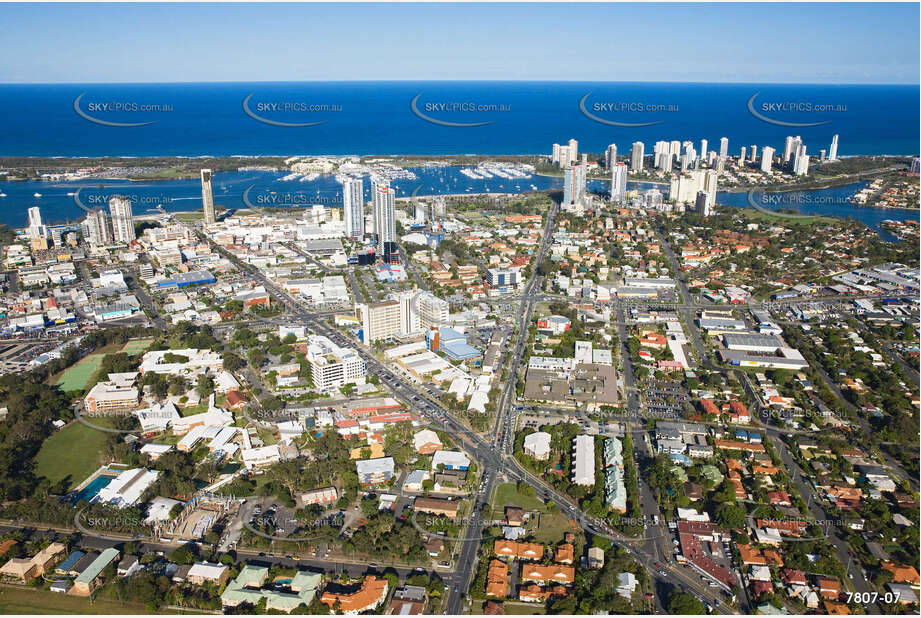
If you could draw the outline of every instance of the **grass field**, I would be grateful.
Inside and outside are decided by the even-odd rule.
[[[100,599],[91,602],[90,599],[52,592],[40,589],[31,589],[16,587],[0,586],[0,614],[146,614],[144,606],[135,603]],[[176,614],[175,609],[164,613]]]
[[[519,494],[515,483],[504,483],[497,486],[492,503],[495,511],[502,513],[505,506],[516,506],[526,510],[534,510],[545,511],[545,504],[538,498]]]
[[[74,421],[51,436],[43,445],[36,458],[36,474],[43,476],[54,482],[69,478],[69,488],[73,488],[84,480],[102,464],[101,452],[110,433],[97,430],[78,421]],[[104,417],[92,417],[87,421],[103,427],[110,426],[110,420]]]
[[[64,391],[84,390],[92,377],[98,369],[105,355],[111,353],[119,351],[120,347],[117,343],[104,347],[85,357],[67,369],[57,376],[53,377],[51,383],[59,386]]]
[[[493,508],[492,518],[499,519],[504,518],[504,507],[509,506],[516,506],[528,511],[537,511],[541,513],[538,527],[533,530],[536,541],[544,543],[556,543],[561,542],[564,534],[573,530],[571,523],[567,517],[557,511],[551,513],[540,499],[535,497],[525,496],[518,493],[516,483],[504,483],[497,486],[492,502]]]

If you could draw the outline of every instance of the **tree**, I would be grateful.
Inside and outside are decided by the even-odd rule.
[[[688,593],[677,591],[671,594],[668,604],[668,613],[672,615],[702,615],[706,613],[703,603],[696,597]]]
[[[717,519],[721,526],[728,529],[744,528],[747,513],[744,507],[730,502],[725,502],[718,505],[716,509],[716,513]]]
[[[197,377],[196,386],[196,391],[199,396],[203,398],[211,394],[214,390],[215,383],[212,376],[205,374],[201,374]]]

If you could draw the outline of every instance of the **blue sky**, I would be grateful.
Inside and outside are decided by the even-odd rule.
[[[765,4],[547,4],[117,4],[0,4],[0,83],[255,81],[364,80],[509,80],[836,83],[919,83],[919,3]]]

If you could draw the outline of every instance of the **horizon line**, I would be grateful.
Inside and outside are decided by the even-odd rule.
[[[738,85],[821,86],[907,86],[921,87],[921,79],[917,82],[819,82],[797,81],[793,82],[773,81],[717,81],[643,80],[575,80],[553,79],[372,79],[323,79],[301,80],[258,80],[175,81],[64,81],[60,82],[22,81],[0,81],[0,86],[15,86],[19,85],[40,86],[50,86],[121,85],[184,85],[252,84],[256,83],[273,84],[357,83],[374,84],[397,83],[487,83],[494,84],[535,83],[579,84],[673,84],[696,85]]]

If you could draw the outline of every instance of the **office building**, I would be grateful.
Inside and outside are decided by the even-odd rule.
[[[319,392],[326,393],[331,392],[346,384],[363,384],[365,380],[366,370],[365,362],[353,348],[340,347],[326,337],[317,335],[309,335],[308,340],[306,358],[311,367],[311,378],[315,387]]]
[[[114,243],[129,244],[136,239],[133,218],[131,199],[118,195],[110,197],[109,204],[110,215],[112,224],[113,237]]]
[[[204,225],[207,226],[214,224],[216,220],[213,198],[212,181],[212,170],[208,169],[202,169],[200,173],[201,175],[201,183]]]
[[[719,157],[721,160],[725,160],[728,155],[729,139],[723,136],[720,140],[720,144]]]
[[[428,330],[432,328],[438,328],[447,324],[449,320],[449,304],[446,300],[441,299],[426,291],[414,293],[413,310],[420,330]]]
[[[636,171],[642,171],[644,163],[644,143],[639,141],[633,143],[631,151],[631,170]]]
[[[376,341],[389,340],[401,332],[402,323],[401,318],[401,303],[395,299],[373,303],[361,303],[356,305],[356,316],[360,321],[362,329],[360,334],[362,342],[369,346]]]
[[[363,179],[347,177],[342,182],[343,208],[343,218],[345,226],[345,235],[350,238],[357,239],[363,238],[365,233],[363,203]]]

